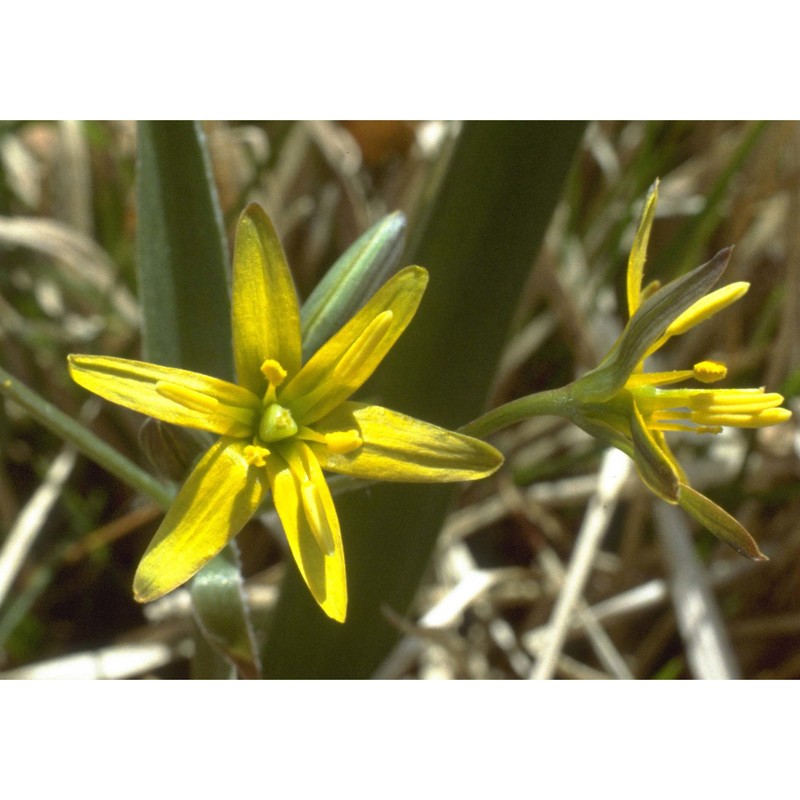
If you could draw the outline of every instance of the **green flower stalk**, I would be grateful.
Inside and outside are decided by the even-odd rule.
[[[765,559],[753,538],[733,517],[689,485],[687,477],[669,446],[664,433],[678,430],[699,435],[719,434],[725,426],[745,428],[765,427],[788,421],[792,412],[781,407],[784,397],[761,388],[741,389],[693,388],[671,388],[690,379],[703,384],[712,384],[727,377],[724,363],[703,360],[691,369],[662,372],[645,372],[644,361],[672,337],[684,333],[744,296],[750,284],[737,281],[714,291],[708,292],[722,275],[730,258],[731,247],[720,252],[712,260],[662,288],[655,284],[642,288],[647,246],[654,217],[658,191],[657,181],[648,194],[628,261],[627,280],[627,300],[630,319],[623,332],[599,366],[566,387],[525,397],[497,408],[461,429],[470,435],[485,436],[522,419],[541,414],[554,414],[567,418],[598,439],[623,451],[632,458],[640,476],[649,489],[667,502],[679,505],[705,527],[742,554],[757,561]]]
[[[398,272],[336,333],[303,364],[300,312],[294,285],[280,242],[269,218],[258,205],[250,205],[239,221],[234,252],[232,297],[233,347],[238,384],[179,369],[113,357],[72,355],[68,358],[71,377],[80,385],[106,399],[161,420],[219,434],[219,438],[203,456],[182,487],[140,563],[134,578],[134,596],[140,603],[155,600],[187,581],[240,531],[271,491],[296,564],[313,596],[328,616],[342,623],[346,618],[347,594],[344,552],[337,514],[323,470],[366,479],[421,482],[469,481],[491,474],[503,463],[501,454],[485,442],[426,423],[382,407],[349,401],[349,397],[368,379],[415,315],[427,283],[427,271],[414,265]]]

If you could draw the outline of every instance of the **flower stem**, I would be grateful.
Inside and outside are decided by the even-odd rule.
[[[486,413],[458,429],[462,433],[479,438],[483,438],[499,430],[521,421],[535,416],[550,415],[564,416],[565,405],[568,401],[568,395],[565,391],[566,387],[544,391],[523,397],[505,404]]]
[[[27,411],[35,419],[62,439],[71,443],[81,452],[128,485],[138,490],[152,499],[163,508],[167,508],[172,502],[173,492],[124,456],[97,437],[90,431],[21,383],[0,367],[0,391]]]

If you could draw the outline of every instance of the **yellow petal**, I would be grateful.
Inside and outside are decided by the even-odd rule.
[[[140,602],[153,601],[176,588],[189,579],[223,548],[242,528],[257,510],[269,489],[266,473],[263,469],[249,467],[244,454],[246,443],[221,437],[205,454],[183,486],[140,562],[134,580],[134,597]]]
[[[268,216],[260,206],[251,203],[244,211],[238,225],[234,249],[232,310],[234,352],[238,381],[257,395],[262,396],[266,388],[266,380],[260,369],[266,358],[276,361],[292,376],[299,370],[301,361],[301,340],[298,301],[292,278],[277,234]]]
[[[447,482],[478,479],[493,473],[503,463],[503,457],[495,448],[480,440],[441,428],[381,407],[348,402],[314,425],[315,431],[323,434],[354,430],[361,436],[363,444],[350,452],[336,452],[325,445],[313,442],[309,445],[316,455],[323,469],[363,478],[381,480],[415,482]]]
[[[627,292],[629,316],[633,316],[641,304],[641,289],[647,248],[654,217],[658,194],[659,181],[657,179],[650,188],[642,212],[629,257],[627,273]]]
[[[682,334],[704,321],[738,300],[749,290],[749,282],[734,282],[714,291],[697,301],[670,324],[666,333],[668,337]]]
[[[649,489],[666,501],[673,504],[677,502],[679,481],[677,471],[672,461],[674,457],[660,448],[652,433],[648,430],[641,414],[634,402],[633,407],[633,417],[631,421],[631,431],[633,443],[634,462],[640,476]]]
[[[293,555],[302,576],[315,599],[328,616],[337,621],[344,622],[347,608],[347,591],[344,553],[337,513],[325,479],[315,456],[302,441],[279,442],[266,462],[276,508],[282,523]]]
[[[69,355],[68,360],[70,375],[78,384],[106,399],[155,418],[171,423],[236,437],[250,436],[255,428],[260,407],[259,399],[245,388],[219,379],[188,371],[120,358],[83,355]]]
[[[658,447],[664,454],[674,470],[680,482],[687,483],[687,478],[686,474],[669,445],[666,436],[659,430],[653,429],[651,421],[648,429],[656,443]]]
[[[319,419],[342,403],[366,381],[405,329],[415,314],[427,284],[427,272],[423,268],[412,266],[400,271],[381,288],[362,309],[305,364],[299,374],[278,392],[280,402],[290,408],[299,424],[309,424]]]
[[[749,282],[736,282],[720,288],[700,298],[670,324],[664,334],[648,349],[647,356],[661,348],[671,337],[682,334],[708,319],[742,297],[749,290]]]
[[[712,501],[686,484],[681,482],[678,493],[678,501],[681,507],[712,533],[746,557],[756,561],[769,560],[760,550],[756,542],[748,532],[738,521]]]

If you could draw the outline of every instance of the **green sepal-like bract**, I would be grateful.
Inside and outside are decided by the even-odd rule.
[[[301,317],[303,336],[303,356],[306,360],[346,322],[397,270],[405,242],[406,219],[402,212],[395,212],[387,216],[367,230],[342,254],[328,271],[302,306]]]

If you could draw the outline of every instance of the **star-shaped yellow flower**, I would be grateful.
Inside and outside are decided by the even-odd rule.
[[[778,393],[767,393],[762,389],[661,388],[691,379],[707,384],[724,379],[728,371],[723,363],[705,360],[689,370],[645,373],[642,362],[673,336],[680,335],[742,297],[750,286],[745,282],[735,282],[707,294],[726,267],[732,249],[724,250],[708,263],[661,288],[656,285],[642,289],[646,250],[657,202],[658,181],[648,194],[629,258],[627,277],[627,297],[630,319],[620,338],[598,367],[565,389],[570,398],[563,403],[564,414],[589,432],[626,452],[634,461],[641,478],[652,491],[668,502],[679,504],[709,530],[743,554],[756,560],[765,558],[748,532],[732,517],[689,485],[685,474],[666,441],[665,431],[686,431],[698,434],[717,434],[726,426],[749,428],[771,426],[788,420],[792,412],[780,407],[784,398]]]
[[[724,379],[727,372],[725,365],[714,361],[704,361],[687,370],[645,373],[643,361],[673,336],[683,333],[739,299],[750,286],[741,281],[708,293],[726,268],[732,249],[723,250],[709,262],[662,287],[654,284],[642,289],[646,249],[654,217],[658,186],[657,181],[649,192],[628,261],[627,295],[630,318],[622,333],[598,367],[566,386],[519,398],[490,411],[462,428],[465,433],[483,437],[517,422],[538,415],[551,414],[565,417],[598,439],[630,455],[645,485],[667,502],[680,505],[702,525],[744,555],[757,561],[765,558],[748,532],[729,514],[689,485],[686,475],[666,441],[665,432],[680,431],[703,435],[720,433],[724,426],[750,428],[776,425],[791,418],[791,412],[781,407],[783,396],[762,389],[661,388],[691,379],[707,384]]]
[[[238,226],[234,255],[232,300],[233,346],[238,384],[183,370],[119,358],[82,355],[69,355],[69,373],[78,384],[109,400],[164,421],[212,432],[220,436],[198,463],[177,496],[140,563],[134,579],[134,595],[141,603],[155,600],[188,580],[224,547],[254,515],[270,490],[298,567],[313,596],[329,617],[344,622],[347,606],[345,561],[337,513],[322,470],[368,479],[428,482],[472,480],[491,474],[503,463],[501,454],[484,442],[379,407],[347,400],[367,380],[415,315],[427,283],[427,271],[414,265],[399,272],[384,285],[348,323],[303,364],[300,316],[296,292],[277,234],[263,209],[253,204],[244,211]]]

